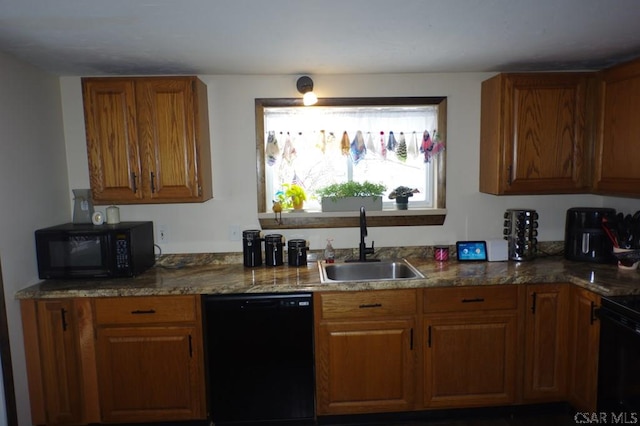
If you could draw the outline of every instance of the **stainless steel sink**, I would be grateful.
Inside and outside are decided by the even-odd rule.
[[[375,262],[334,263],[328,264],[318,261],[321,283],[343,282],[364,281],[378,281],[401,280],[424,278],[424,275],[421,273],[405,259],[393,260]]]

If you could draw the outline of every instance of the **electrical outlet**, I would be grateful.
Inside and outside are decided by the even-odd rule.
[[[158,243],[163,244],[165,244],[169,242],[169,229],[167,225],[159,225],[158,228],[157,233],[157,237]]]
[[[240,241],[240,229],[239,225],[230,225],[229,228],[229,240],[232,241]]]

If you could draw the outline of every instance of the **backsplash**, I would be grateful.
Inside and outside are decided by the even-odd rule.
[[[243,256],[242,252],[228,252],[224,253],[202,253],[172,254],[160,255],[155,262],[159,266],[170,268],[178,268],[190,266],[213,264],[221,265],[224,264],[239,264],[243,263]],[[410,246],[408,247],[376,247],[374,255],[368,257],[375,258],[390,259],[405,258],[409,259],[413,258],[434,259],[434,246]],[[538,245],[537,257],[558,256],[563,254],[564,246],[564,241],[552,241],[548,242],[539,242]],[[358,258],[358,248],[348,249],[335,249],[336,258],[338,261],[346,259]],[[323,249],[319,250],[309,250],[308,255],[309,261],[314,261],[323,258]],[[455,245],[449,246],[450,257],[455,260],[456,254],[456,250]]]

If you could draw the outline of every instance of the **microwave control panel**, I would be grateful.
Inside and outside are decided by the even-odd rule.
[[[116,269],[120,270],[129,268],[129,252],[128,243],[127,239],[123,236],[119,235],[116,240]]]

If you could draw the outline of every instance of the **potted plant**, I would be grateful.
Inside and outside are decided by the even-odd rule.
[[[392,191],[389,195],[389,199],[396,199],[396,205],[397,209],[402,210],[407,210],[408,208],[409,197],[412,197],[414,193],[418,193],[419,191],[418,189],[406,187],[407,186],[399,186]]]
[[[358,211],[363,205],[366,210],[382,210],[382,195],[386,189],[385,185],[372,183],[368,181],[360,182],[349,181],[344,183],[332,184],[319,189],[316,192],[317,196],[321,197],[322,212],[351,211]]]
[[[279,191],[276,194],[276,200],[274,200],[274,207],[281,210],[286,209],[301,210],[303,209],[304,201],[307,199],[305,190],[300,186],[296,184],[283,184],[284,191]],[[279,203],[279,207],[275,205]]]

